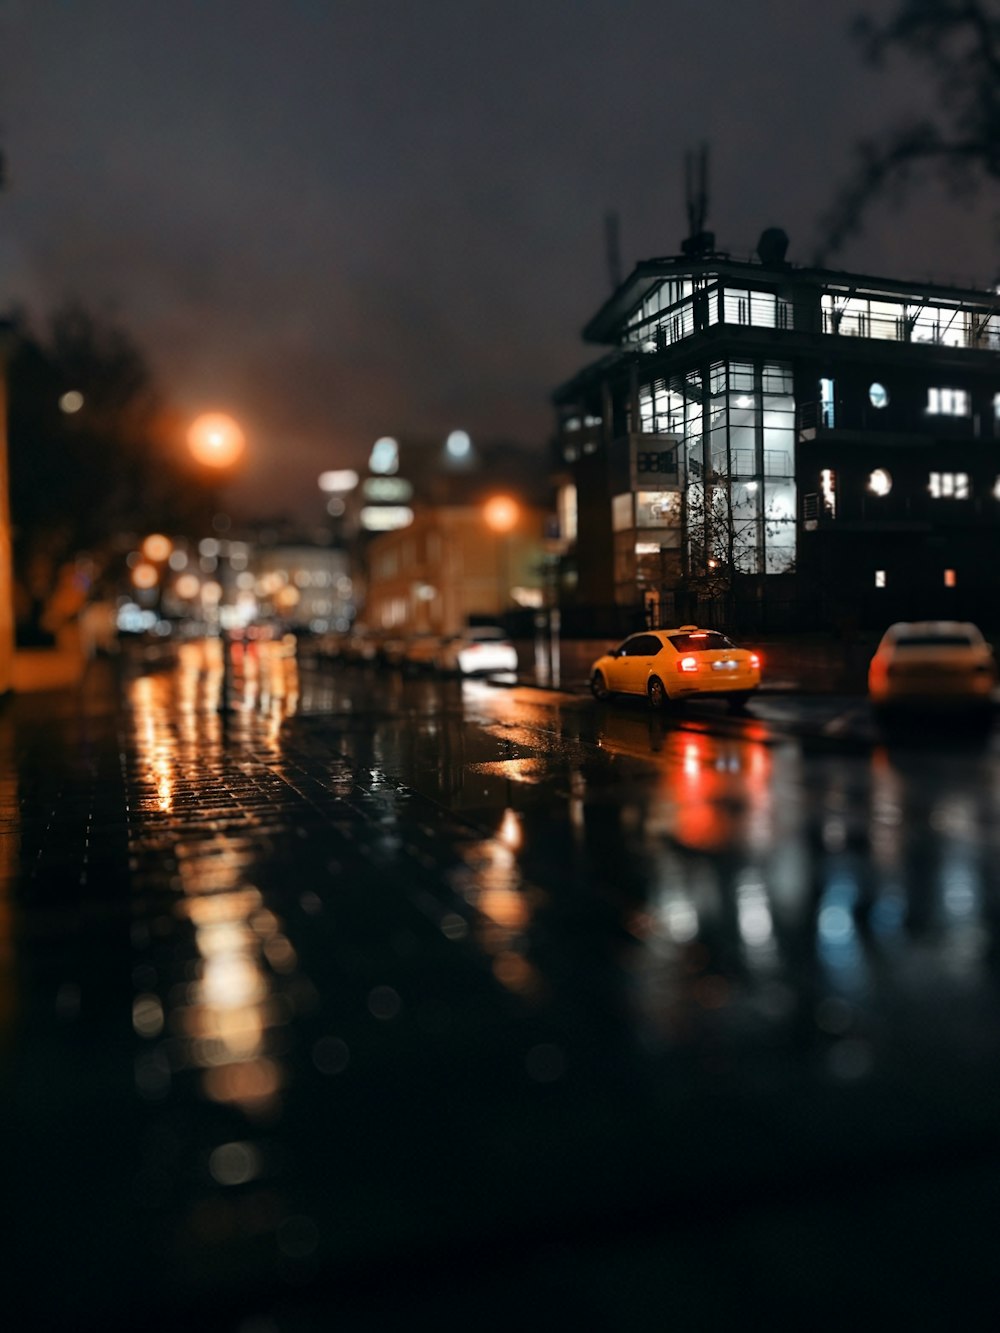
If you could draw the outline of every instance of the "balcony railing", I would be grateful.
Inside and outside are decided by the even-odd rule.
[[[659,353],[703,328],[719,324],[731,327],[770,329],[778,332],[811,330],[834,336],[985,350],[1000,350],[1000,312],[976,307],[899,307],[897,312],[870,311],[865,309],[831,308],[826,297],[821,307],[817,302],[766,300],[767,293],[760,294],[760,301],[741,299],[730,291],[720,296],[716,288],[703,295],[698,315],[693,297],[676,307],[635,324],[626,331],[622,344],[647,353]]]

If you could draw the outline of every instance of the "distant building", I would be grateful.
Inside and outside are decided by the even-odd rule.
[[[1000,531],[1000,303],[996,292],[793,266],[784,260],[787,237],[775,229],[764,233],[754,261],[738,261],[715,251],[710,233],[685,244],[684,256],[640,262],[586,325],[583,338],[611,349],[555,392],[565,523],[578,525],[561,572],[561,596],[625,624],[685,620],[759,628],[881,628],[893,618],[957,615],[998,622],[996,549]]]
[[[369,475],[361,481],[353,499],[363,537],[358,548],[359,578],[364,584],[364,606],[358,617],[372,629],[454,635],[470,623],[501,620],[515,608],[534,608],[544,604],[549,555],[544,541],[549,485],[544,454],[499,442],[476,443],[457,430],[444,441],[379,441],[373,451]],[[500,495],[513,502],[510,529],[498,532],[491,529],[489,502]]]
[[[409,634],[425,632],[452,636],[471,623],[500,622],[513,607],[540,607],[543,601],[545,512],[541,508],[521,505],[516,526],[509,532],[494,532],[487,524],[482,506],[438,505],[418,507],[411,526],[374,537],[367,550],[368,585],[364,619],[370,628]]]
[[[350,625],[354,611],[354,591],[346,553],[337,547],[302,544],[250,547],[247,573],[245,577],[246,596],[253,599],[254,614],[269,611],[278,616],[289,626],[321,633],[346,630]]]

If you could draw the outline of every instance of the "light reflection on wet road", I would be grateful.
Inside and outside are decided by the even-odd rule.
[[[489,830],[517,827],[516,861],[535,898],[597,895],[643,947],[631,958],[643,1015],[658,1031],[684,1031],[710,1011],[713,1024],[747,1034],[768,1025],[773,1034],[814,1021],[815,1044],[831,1078],[851,1078],[868,1071],[901,1035],[887,1020],[892,1012],[915,1041],[936,1001],[944,1007],[932,1027],[936,1041],[953,1005],[956,1042],[976,1050],[984,1034],[965,1029],[967,1001],[995,980],[1000,826],[1000,758],[993,740],[957,735],[901,736],[894,745],[817,750],[753,717],[737,723],[708,707],[667,721],[630,705],[595,707],[588,701],[478,683],[415,682],[351,673],[310,697],[312,708],[353,713],[378,699],[386,709],[371,732],[333,721],[341,745],[365,763],[369,757],[395,777]],[[526,955],[532,955],[532,913],[526,907],[517,923]]]
[[[743,1251],[738,1214],[776,1191],[815,1202],[841,1172],[889,1171],[980,1142],[995,1156],[1000,1094],[992,1074],[1000,1043],[997,977],[1000,758],[993,740],[902,738],[890,745],[819,746],[758,715],[736,721],[709,709],[667,719],[574,697],[349,669],[301,671],[289,643],[236,658],[240,708],[219,714],[220,663],[211,646],[188,645],[176,671],[130,677],[121,735],[128,847],[128,960],[86,931],[102,968],[130,974],[129,1112],[109,1104],[107,1122],[130,1125],[108,1174],[125,1173],[133,1211],[113,1214],[135,1289],[156,1294],[166,1323],[207,1297],[252,1320],[277,1300],[378,1286],[389,1263],[409,1273],[536,1244],[673,1227],[679,1217],[708,1219],[708,1199],[742,1200],[712,1242],[727,1245],[735,1300]],[[90,1292],[96,1324],[129,1326],[125,1306]],[[561,1312],[587,1323],[591,1295],[579,1274]],[[73,1281],[96,1283],[84,1246]],[[35,899],[17,898],[28,942]]]

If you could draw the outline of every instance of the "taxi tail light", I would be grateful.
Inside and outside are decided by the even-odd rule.
[[[751,652],[749,660],[751,667],[755,669],[759,669],[761,665],[761,659],[759,654]]]
[[[677,668],[679,672],[696,672],[698,669],[698,662],[696,658],[692,656],[685,656],[678,661]]]

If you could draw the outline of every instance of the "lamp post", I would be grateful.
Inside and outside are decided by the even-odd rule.
[[[223,413],[211,412],[199,416],[190,425],[187,436],[188,446],[193,457],[217,478],[213,493],[217,495],[220,481],[226,476],[243,455],[246,443],[243,430],[233,418]],[[219,565],[219,581],[222,591],[216,614],[222,661],[222,672],[218,710],[222,715],[233,711],[230,700],[231,672],[229,650],[226,597],[227,585],[227,554],[220,542]]]
[[[510,574],[509,547],[510,535],[520,521],[521,512],[519,502],[509,495],[496,495],[487,500],[483,508],[483,517],[486,524],[497,536],[496,565],[498,600],[498,615],[502,617],[505,612],[509,595]]]

